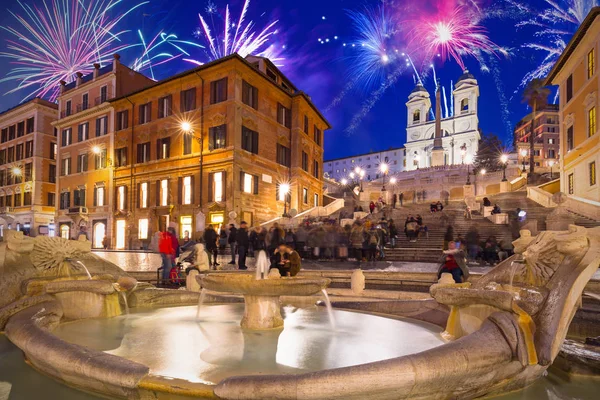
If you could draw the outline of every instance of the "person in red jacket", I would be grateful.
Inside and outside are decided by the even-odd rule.
[[[163,281],[167,281],[169,279],[170,273],[172,266],[174,251],[172,244],[172,240],[171,236],[169,232],[164,231],[160,233],[158,247],[162,260],[162,277]]]

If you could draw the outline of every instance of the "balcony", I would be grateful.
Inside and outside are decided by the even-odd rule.
[[[79,112],[87,110],[89,108],[89,104],[87,103],[81,103],[76,106],[76,112]]]
[[[88,210],[87,207],[70,207],[69,209],[68,207],[66,214],[69,215],[86,215],[88,214]]]
[[[12,214],[14,212],[14,208],[12,207],[0,207],[0,215]]]
[[[61,110],[60,117],[63,118],[67,117],[73,114],[73,111],[71,110],[63,110],[62,112]]]
[[[115,97],[114,94],[107,93],[106,95],[102,95],[95,98],[94,105],[97,106],[114,98]]]

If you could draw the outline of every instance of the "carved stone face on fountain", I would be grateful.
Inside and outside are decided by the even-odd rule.
[[[203,289],[219,292],[235,293],[244,295],[245,301],[245,312],[241,324],[243,328],[259,330],[279,328],[283,326],[283,319],[281,318],[279,296],[310,296],[323,290],[331,283],[330,279],[322,278],[317,279],[293,278],[271,279],[256,280],[252,274],[214,273],[196,277]]]

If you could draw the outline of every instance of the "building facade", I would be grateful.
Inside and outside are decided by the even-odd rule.
[[[137,248],[147,246],[154,232],[173,226],[181,238],[194,236],[209,224],[219,227],[223,224],[245,221],[252,226],[280,216],[287,210],[294,209],[300,212],[323,204],[323,134],[330,126],[306,95],[300,91],[267,59],[249,56],[245,59],[236,54],[215,61],[155,83],[149,87],[110,101],[115,111],[114,157],[114,248]]]
[[[382,174],[381,169],[381,164],[384,163],[388,166],[388,176],[405,170],[405,148],[392,148],[384,151],[367,153],[349,157],[327,160],[324,164],[325,166],[324,171],[327,177],[335,180],[339,182],[343,179],[350,181],[354,179],[350,174],[355,172],[357,167],[365,171],[364,178],[367,181],[375,180],[380,178]]]
[[[94,248],[102,248],[104,237],[110,238],[113,215],[112,207],[114,194],[113,181],[113,165],[115,114],[110,100],[155,83],[147,77],[130,69],[119,62],[119,56],[115,55],[113,62],[103,67],[96,64],[93,73],[85,76],[79,74],[74,82],[67,84],[61,82],[61,90],[58,100],[58,118],[54,123],[57,133],[57,181],[55,186],[57,213],[56,212],[57,234],[65,238],[77,238],[79,234],[86,234]]]
[[[52,123],[57,117],[57,105],[38,98],[34,98],[0,114],[0,236],[5,229],[14,229],[22,231],[31,236],[54,235],[56,163],[56,138]]]
[[[441,121],[441,149],[443,153],[439,165],[455,165],[460,164],[466,159],[474,158],[477,153],[480,137],[478,114],[478,105],[479,87],[477,81],[473,75],[466,70],[458,80],[452,93],[454,106],[448,117],[442,117],[440,112],[438,112]],[[406,104],[408,115],[406,133],[407,137],[405,146],[406,152],[406,170],[431,167],[437,164],[433,158],[436,129],[436,122],[432,115],[432,104],[429,92],[419,83],[410,94]],[[438,106],[441,111],[441,106],[438,101]]]
[[[549,104],[544,109],[537,112],[534,131],[534,160],[536,167],[541,167],[548,171],[552,167],[554,172],[557,172],[559,168],[560,152],[560,145],[559,104]],[[519,161],[527,167],[529,164],[529,157],[531,134],[531,124],[532,114],[529,114],[517,123],[514,132],[515,148],[519,157]]]
[[[561,159],[561,191],[568,194],[573,199],[600,206],[600,187],[597,176],[597,169],[600,162],[600,136],[597,123],[598,105],[598,94],[600,90],[600,81],[598,77],[598,53],[600,49],[600,7],[594,7],[576,32],[546,79],[546,84],[559,86],[560,109],[559,114]]]

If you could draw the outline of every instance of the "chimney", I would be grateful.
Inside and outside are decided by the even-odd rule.
[[[81,85],[82,81],[83,74],[80,72],[76,72],[76,87],[79,87]]]
[[[92,65],[94,66],[93,77],[94,80],[98,77],[99,73],[100,65],[101,64],[95,63]]]
[[[63,94],[65,90],[66,82],[63,80],[62,80],[58,83],[60,83],[60,92],[61,96]]]
[[[117,73],[116,72],[118,64],[119,66],[120,55],[116,53],[113,56],[113,72]]]

